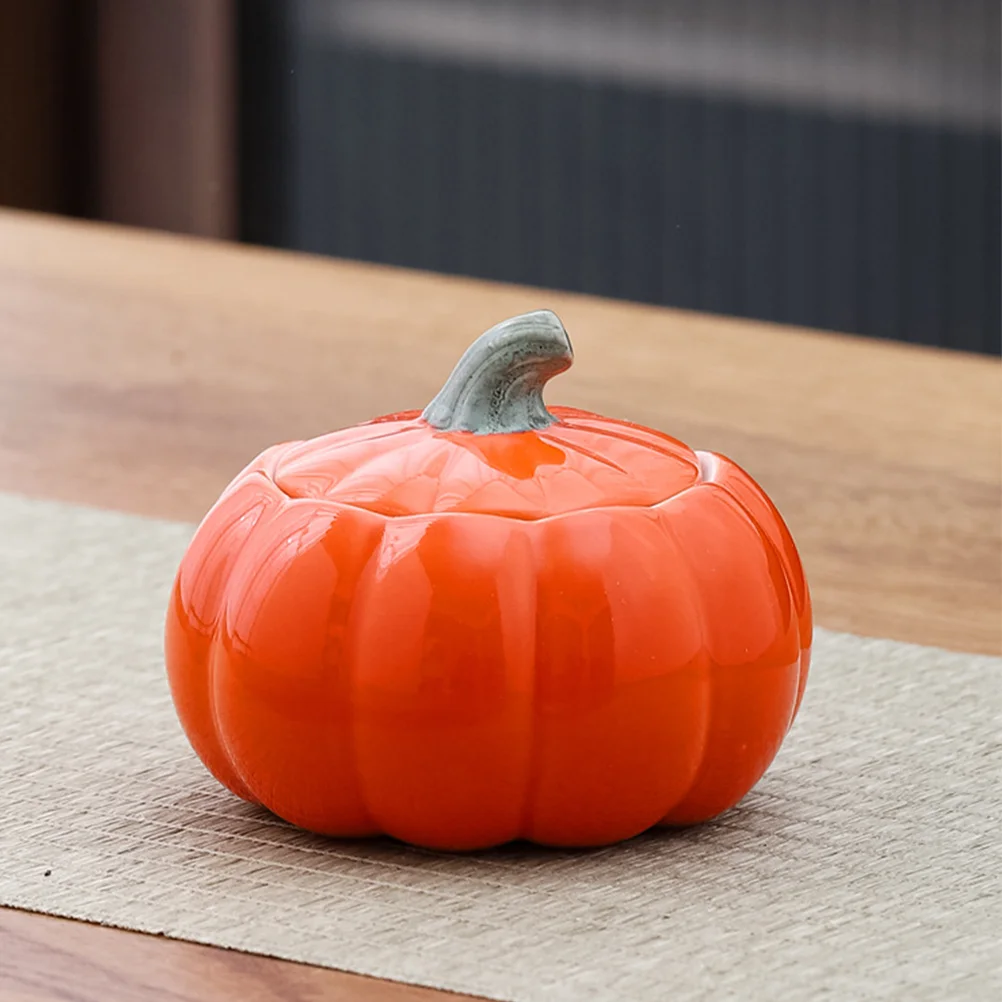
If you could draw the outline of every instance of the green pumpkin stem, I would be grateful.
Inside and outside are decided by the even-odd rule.
[[[545,407],[541,391],[548,380],[569,368],[573,360],[573,351],[567,332],[555,314],[547,310],[539,310],[503,321],[481,335],[466,351],[439,393],[424,410],[422,417],[436,429],[487,434],[514,433],[546,428],[557,420]]]

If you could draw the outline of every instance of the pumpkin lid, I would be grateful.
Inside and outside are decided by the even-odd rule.
[[[699,460],[685,444],[652,429],[570,408],[545,408],[541,390],[548,379],[569,367],[574,356],[565,329],[553,313],[540,311],[508,320],[486,332],[467,350],[441,391],[424,411],[394,415],[287,447],[274,456],[269,473],[278,487],[291,498],[323,499],[365,508],[391,517],[437,512],[463,512],[536,519],[594,507],[655,505],[700,481]]]

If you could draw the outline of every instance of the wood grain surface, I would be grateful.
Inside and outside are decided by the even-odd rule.
[[[206,236],[231,237],[237,230],[236,209],[235,0],[96,0],[89,6],[94,40],[95,84],[94,138],[96,154],[92,215],[103,220]]]
[[[274,1002],[462,1002],[468,997],[274,959],[22,911],[0,908],[0,998],[5,1002]]]
[[[425,405],[470,340],[500,318],[543,306],[559,312],[576,346],[576,366],[549,386],[547,399],[652,424],[698,447],[727,453],[760,481],[782,510],[801,549],[821,626],[970,651],[999,653],[1002,646],[1002,369],[996,360],[663,309],[77,223],[0,212],[0,489],[177,519],[198,520],[232,475],[269,443],[310,436],[383,413]],[[354,999],[384,1002],[448,996],[358,977],[0,909],[0,996],[4,999]]]

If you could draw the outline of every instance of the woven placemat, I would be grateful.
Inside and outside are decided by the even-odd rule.
[[[0,494],[0,903],[505,1000],[632,1000],[878,998],[1002,999],[999,806],[1001,660],[818,631],[813,673],[801,715],[770,773],[737,809],[700,829],[649,834],[619,848],[565,853],[519,845],[463,858],[418,851],[387,841],[339,843],[299,832],[225,792],[204,771],[178,730],[161,665],[161,628],[168,588],[192,527]]]

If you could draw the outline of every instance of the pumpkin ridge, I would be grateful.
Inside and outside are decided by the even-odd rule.
[[[550,436],[556,435],[561,426],[599,433],[605,436],[618,439],[674,459],[684,459],[690,462],[694,467],[698,467],[695,451],[682,442],[654,429],[641,429],[651,433],[651,440],[628,433],[635,425],[629,422],[593,415],[585,416],[586,412],[575,412],[559,422],[550,429]],[[563,409],[555,406],[554,411],[559,417]]]
[[[765,546],[773,555],[781,571],[791,608],[791,617],[794,621],[798,650],[798,691],[800,687],[803,660],[803,648],[801,640],[800,613],[793,584],[790,580],[790,572],[781,552],[755,516],[739,498],[723,484],[714,483],[715,487],[721,490],[740,510],[748,521],[756,530]],[[784,733],[788,733],[796,716],[799,706],[799,699],[794,699]]]
[[[238,780],[242,788],[239,795],[248,802],[260,805],[262,801],[255,791],[249,785],[237,763],[225,738],[224,730],[218,711],[216,692],[217,658],[225,655],[225,645],[223,639],[223,625],[226,617],[224,609],[216,621],[206,653],[205,677],[207,688],[207,700],[210,717],[217,746],[233,774]]]
[[[526,532],[527,540],[532,551],[532,569],[533,579],[529,584],[534,593],[534,610],[531,619],[533,655],[533,662],[531,674],[530,712],[528,722],[528,763],[523,792],[523,800],[518,820],[517,837],[531,841],[530,834],[533,830],[537,796],[541,777],[539,758],[541,723],[541,710],[538,696],[539,690],[539,644],[540,588],[537,549],[539,545],[538,533],[546,530],[536,530],[534,526]]]
[[[246,548],[237,554],[229,571],[224,598],[214,625],[210,642],[207,648],[206,683],[208,687],[207,700],[215,738],[233,773],[240,781],[246,793],[242,795],[246,801],[260,805],[264,802],[248,780],[233,754],[218,710],[217,689],[218,657],[226,657],[226,637],[232,635],[228,624],[228,607],[233,595],[236,573],[251,548]],[[257,535],[287,507],[288,502],[283,492],[276,490],[278,496],[276,504],[267,508],[255,524],[252,532]],[[271,486],[275,486],[273,481],[261,470],[250,472],[249,477],[260,476]]]
[[[791,669],[795,663],[799,675],[801,659],[800,631],[794,598],[780,554],[758,521],[722,484],[715,481],[707,481],[703,489],[710,494],[716,495],[735,519],[754,532],[758,546],[763,548],[767,561],[777,564],[789,606],[789,620],[784,633],[777,633],[771,644],[783,644],[791,635],[796,643],[796,662],[780,666]],[[695,812],[690,802],[694,794],[697,804],[702,800],[719,801],[719,793],[711,793],[714,782],[711,774],[707,772],[705,760],[690,791],[669,813],[668,825],[687,825],[708,820],[737,804],[761,778],[761,771],[736,799],[707,815],[705,803]],[[721,702],[725,719],[734,715],[734,692],[725,687],[736,685],[733,666],[716,660],[707,646],[709,662],[714,683],[711,687],[711,713],[708,719],[708,737],[717,743],[708,747],[711,757],[719,758],[720,744],[732,744],[734,739],[728,735],[722,739],[720,730],[714,738],[713,704]],[[764,702],[778,708],[782,693],[772,682],[765,690]],[[789,728],[788,715],[775,743],[776,747],[765,763],[762,773],[769,768]],[[698,586],[698,573],[695,582],[702,602],[704,592]],[[795,714],[796,696],[795,692],[790,712]]]
[[[699,480],[675,493],[647,504],[634,504],[627,502],[604,505],[603,504],[571,509],[541,516],[483,511],[472,511],[450,510],[427,512],[422,511],[398,513],[389,513],[354,502],[333,498],[325,498],[291,495],[279,484],[271,482],[289,503],[323,505],[366,512],[388,520],[420,519],[432,516],[436,518],[474,518],[501,519],[534,524],[542,524],[561,519],[602,511],[608,512],[634,510],[656,511],[660,507],[686,495],[700,486],[703,482]]]
[[[321,435],[320,439],[327,438],[331,439],[330,446],[337,451],[351,446],[367,444],[400,435],[409,431],[420,430],[420,426],[415,424],[412,418],[393,415],[383,418],[378,418],[359,426],[349,426]],[[309,445],[317,439],[303,439],[289,444],[291,452],[298,446]],[[350,437],[346,434],[359,429],[373,430],[373,434]],[[401,426],[390,428],[382,427],[394,420]],[[339,436],[344,436],[344,441],[338,441]]]
[[[585,447],[579,443],[554,436],[548,436],[544,434],[539,437],[548,438],[554,444],[558,444],[562,448],[572,451],[593,461],[613,469],[622,474],[630,476],[630,471],[621,466],[613,460]]]
[[[333,493],[329,500],[340,500],[336,493],[350,488],[356,483],[365,480],[372,472],[372,468],[386,462],[388,458],[387,453],[381,452],[374,455],[368,456],[352,468],[335,482],[331,489]],[[412,447],[424,440],[419,438],[412,442],[400,443],[397,447],[396,451],[399,457]],[[356,502],[347,501],[343,503],[370,510],[366,505]]]
[[[687,786],[660,814],[656,827],[665,824],[664,820],[688,797],[698,781],[705,761],[713,706],[714,689],[707,637],[706,614],[701,591],[697,584],[688,553],[681,544],[663,510],[659,510],[658,525],[668,540],[689,585],[688,592],[692,597],[692,606],[698,628],[700,639],[699,659],[704,679],[704,706],[703,723],[698,762]],[[698,484],[688,490],[695,490]]]
[[[776,554],[783,572],[796,616],[800,651],[798,692],[787,728],[787,733],[796,719],[806,686],[812,646],[811,639],[813,628],[809,589],[801,558],[788,527],[778,509],[767,494],[742,467],[727,458],[708,452],[696,452],[702,470],[705,458],[713,461],[713,475],[719,472],[723,460],[728,466],[731,477],[745,480],[779,527],[781,536],[788,545],[781,549],[771,538],[752,511],[727,481],[711,481],[731,498],[747,515]]]
[[[165,630],[165,642],[169,658],[172,636],[182,640],[189,653],[180,659],[176,680],[171,681],[172,692],[176,684],[185,693],[198,693],[196,702],[204,706],[204,719],[199,723],[196,715],[182,717],[182,728],[195,727],[195,735],[189,739],[206,743],[228,778],[224,781],[206,760],[207,768],[234,793],[251,802],[256,801],[223,741],[214,707],[213,660],[218,647],[231,575],[243,544],[283,501],[256,460],[236,477],[213,511],[207,514],[197,529],[176,577],[171,602],[179,611],[169,618]],[[230,528],[252,516],[251,526],[239,541],[210,520],[222,512],[229,512],[226,525]],[[203,575],[218,579],[211,590],[203,594],[197,583]],[[197,657],[190,651],[193,629],[201,638]],[[191,549],[199,538],[198,560],[192,560]],[[203,537],[207,532],[212,542],[206,546]],[[242,501],[236,498],[241,492],[248,496]],[[272,447],[260,460],[279,447]]]
[[[345,624],[345,635],[342,651],[347,682],[342,692],[349,705],[347,717],[348,721],[347,751],[349,769],[363,814],[372,831],[381,835],[388,835],[383,824],[377,819],[370,805],[367,788],[359,762],[357,731],[357,722],[361,713],[357,710],[358,669],[356,653],[360,631],[359,620],[362,613],[361,586],[373,562],[379,560],[385,543],[385,536],[389,521],[384,515],[378,534],[363,566],[358,571]],[[366,601],[372,601],[374,597],[366,593],[363,597]]]
[[[293,443],[287,451],[274,462],[269,476],[289,498],[320,499],[312,495],[291,493],[279,483],[290,476],[294,476],[316,461],[307,448],[328,439],[322,446],[323,455],[335,458],[341,453],[354,447],[410,434],[421,431],[420,427],[404,426],[369,437],[337,441],[340,432],[330,433],[319,438]],[[371,464],[385,458],[388,453],[380,451],[363,459],[360,463],[352,466],[349,473],[335,481],[335,488],[339,486],[349,477],[358,474]],[[412,443],[401,443],[397,449],[405,448]]]
[[[357,437],[348,429],[343,443],[338,432],[290,446],[260,468],[288,497],[342,502],[393,518],[428,511],[445,514],[458,508],[526,520],[539,520],[555,514],[598,507],[655,505],[700,480],[699,464],[692,450],[668,436],[633,434],[629,426],[583,419],[574,414],[541,431],[480,435],[464,431],[437,431],[421,419],[393,426],[390,432]],[[505,452],[531,451],[532,442],[519,444],[523,435],[554,455],[552,460],[535,457],[523,473],[511,468]],[[454,477],[447,471],[456,470],[459,456],[442,463],[451,446],[464,453],[472,452],[484,466]],[[600,491],[573,491],[564,475],[572,472],[603,485]],[[528,490],[530,480],[543,491],[537,496]],[[472,496],[479,490],[486,491],[481,501]],[[478,441],[488,454],[470,444]]]

